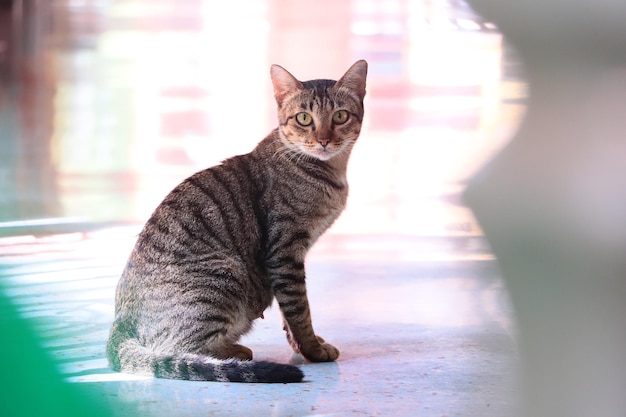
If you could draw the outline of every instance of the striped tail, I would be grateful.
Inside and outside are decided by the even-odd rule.
[[[136,374],[149,375],[159,378],[204,381],[266,383],[282,383],[301,382],[304,376],[303,372],[296,366],[263,361],[243,361],[235,359],[221,360],[197,354],[163,354],[157,353],[139,344],[138,339],[127,339],[118,345],[117,353],[109,349],[109,361],[114,371]]]

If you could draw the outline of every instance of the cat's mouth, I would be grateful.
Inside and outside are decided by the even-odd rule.
[[[343,151],[343,147],[336,144],[327,144],[325,147],[318,143],[316,147],[312,144],[298,143],[291,143],[284,141],[285,145],[289,148],[296,152],[322,161],[326,161],[341,153]]]
[[[314,150],[309,150],[308,153],[320,160],[325,161],[330,159],[334,156],[338,154],[340,151],[340,149],[329,149],[328,145],[327,147],[326,147],[320,146],[313,149]]]

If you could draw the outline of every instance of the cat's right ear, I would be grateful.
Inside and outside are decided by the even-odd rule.
[[[281,106],[285,97],[291,93],[303,88],[303,84],[286,70],[280,66],[275,64],[271,66],[270,73],[273,85],[274,95],[279,107]]]

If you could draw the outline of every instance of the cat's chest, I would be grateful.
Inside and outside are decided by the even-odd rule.
[[[306,206],[313,211],[318,211],[320,215],[325,216],[334,217],[338,216],[345,207],[348,195],[348,186],[346,182],[339,183],[339,182],[331,186],[325,185],[318,187],[307,196],[309,202],[313,203]]]
[[[320,235],[337,219],[344,209],[346,205],[348,193],[347,183],[343,188],[339,189],[331,188],[327,188],[318,193],[315,197],[310,200],[314,204],[309,204],[303,217],[307,220],[311,228],[312,235]]]
[[[314,185],[310,184],[292,184],[286,188],[279,187],[273,190],[269,210],[270,218],[289,218],[296,223],[307,226],[312,235],[319,235],[331,225],[344,209],[347,201],[348,191],[347,183],[337,186],[322,185],[318,184]]]

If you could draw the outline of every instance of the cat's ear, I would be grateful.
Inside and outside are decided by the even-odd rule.
[[[280,66],[275,64],[271,66],[270,73],[274,91],[275,98],[279,106],[281,106],[284,99],[287,95],[295,91],[302,89],[303,87],[302,83],[286,70]]]
[[[337,88],[344,87],[355,91],[362,101],[366,93],[366,81],[368,65],[365,60],[359,60],[351,66],[341,79],[338,80],[336,84]]]

